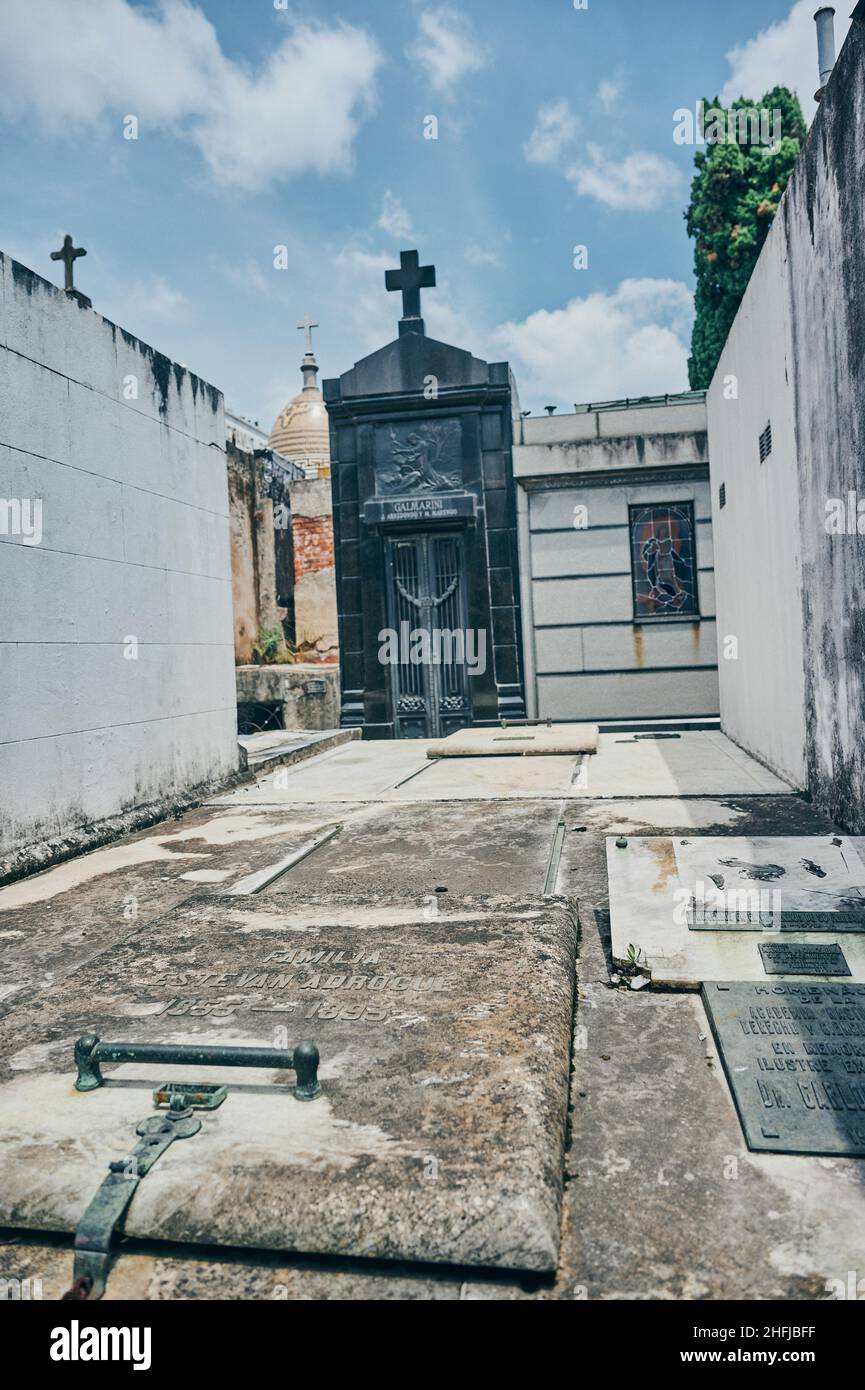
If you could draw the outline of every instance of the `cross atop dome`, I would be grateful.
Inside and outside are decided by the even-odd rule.
[[[425,326],[421,314],[421,299],[420,292],[422,288],[436,287],[436,272],[434,266],[421,267],[419,263],[419,254],[417,250],[400,252],[401,265],[399,270],[389,270],[385,272],[386,289],[390,292],[401,291],[403,298],[403,316],[399,323],[400,336],[410,333],[425,334]]]
[[[307,355],[313,355],[312,329],[320,326],[318,321],[312,320],[310,316],[306,315],[303,321],[297,325],[297,330],[305,332],[306,351]]]
[[[312,330],[320,325],[307,314],[297,326],[298,331],[305,332],[306,351],[301,366],[304,391],[318,391],[318,385],[317,380],[319,369],[314,352],[312,337]]]

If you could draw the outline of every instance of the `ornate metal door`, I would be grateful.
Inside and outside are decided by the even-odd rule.
[[[445,736],[471,722],[471,702],[466,658],[467,618],[464,555],[461,535],[431,533],[387,540],[389,619],[396,638],[397,660],[391,664],[393,712],[397,738],[431,738]]]

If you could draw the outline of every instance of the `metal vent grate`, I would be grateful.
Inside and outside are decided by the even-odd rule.
[[[725,508],[727,499],[726,488],[726,483],[721,483],[719,491],[719,505],[721,509]]]
[[[759,451],[761,464],[764,463],[772,452],[773,445],[772,434],[772,426],[770,421],[759,437]]]

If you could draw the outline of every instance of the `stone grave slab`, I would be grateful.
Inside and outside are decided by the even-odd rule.
[[[530,897],[468,897],[444,903],[406,896],[315,895],[285,903],[272,897],[204,896],[188,901],[63,978],[0,1024],[0,1226],[72,1232],[109,1165],[130,1153],[136,1124],[152,1113],[152,1091],[167,1081],[227,1084],[229,1096],[217,1110],[200,1112],[201,1131],[168,1148],[139,1184],[125,1222],[128,1235],[179,1242],[546,1271],[556,1268],[569,1071],[576,923],[567,902]],[[73,1043],[88,1032],[107,1042],[292,1048],[307,1037],[320,1048],[322,1094],[305,1104],[295,1099],[293,1071],[164,1065],[138,1061],[103,1067],[106,1085],[84,1094],[74,1089]]]
[[[496,893],[501,894],[542,893],[559,815],[559,802],[510,801],[477,807],[459,802],[414,803],[365,807],[353,814],[342,833],[264,891],[283,898],[318,890],[360,893],[401,891],[408,882],[422,895],[444,888],[450,895]]]
[[[39,990],[187,898],[225,890],[249,872],[266,867],[344,819],[345,808],[284,808],[278,810],[197,808],[176,821],[164,822],[0,889],[0,1016],[21,1005],[34,990]]]
[[[865,985],[834,983],[784,983],[705,983],[703,998],[749,1148],[757,1152],[865,1157]]]
[[[427,744],[427,756],[432,759],[470,757],[535,756],[590,754],[598,751],[599,727],[595,724],[560,724],[550,727],[501,727],[485,729],[469,728],[460,730],[444,739],[435,740]]]
[[[814,837],[625,836],[606,839],[613,957],[624,964],[634,950],[655,984],[678,988],[698,988],[705,980],[744,981],[765,977],[759,944],[782,941],[799,947],[831,942],[832,932],[825,928],[823,916],[830,913],[838,920],[838,932],[853,982],[865,983],[865,931],[850,930],[849,919],[858,916],[859,886],[865,894],[865,871],[850,837]],[[820,913],[820,930],[777,929],[776,914],[770,911],[763,921],[723,922],[718,930],[692,928],[688,915],[702,891],[730,893],[731,914],[739,905],[739,892],[767,892],[766,906],[777,908],[779,893],[781,912]],[[756,865],[771,876],[763,880],[752,877]],[[805,859],[816,867],[824,877],[802,866]],[[821,907],[814,908],[814,895],[821,895]],[[711,875],[724,878],[720,890]],[[716,901],[705,901],[708,916]]]
[[[851,972],[843,952],[838,944],[792,945],[786,942],[761,943],[759,949],[765,970],[768,975],[850,976]]]

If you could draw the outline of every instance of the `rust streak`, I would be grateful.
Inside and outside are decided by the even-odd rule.
[[[663,893],[670,878],[677,876],[677,870],[674,847],[672,841],[668,839],[655,839],[647,841],[648,847],[657,859],[658,869],[658,877],[653,885],[653,893]]]

